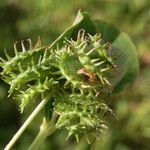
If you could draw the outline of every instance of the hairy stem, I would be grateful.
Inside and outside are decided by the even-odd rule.
[[[30,146],[28,150],[38,150],[36,149],[40,148],[40,146],[44,140],[56,130],[55,123],[57,122],[57,118],[58,118],[57,114],[53,113],[52,119],[48,122],[47,122],[45,118],[44,118],[42,123],[40,127],[40,130],[37,136],[33,142]]]
[[[27,127],[32,121],[40,111],[45,105],[48,101],[50,97],[51,96],[47,96],[46,98],[42,100],[39,104],[34,110],[24,123],[21,127],[17,132],[6,146],[4,150],[10,150],[12,147],[23,133]]]

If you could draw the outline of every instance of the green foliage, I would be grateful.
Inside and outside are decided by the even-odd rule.
[[[109,24],[99,21],[96,22],[91,20],[87,13],[79,11],[77,16],[72,26],[69,28],[50,45],[46,46],[41,46],[39,40],[33,48],[29,39],[29,43],[30,47],[27,51],[22,41],[22,52],[18,52],[18,50],[14,47],[15,55],[12,59],[6,52],[7,61],[2,58],[0,64],[3,69],[1,73],[2,76],[5,81],[10,84],[10,88],[9,92],[11,95],[14,91],[14,94],[20,102],[21,113],[23,111],[24,107],[39,96],[42,99],[49,95],[50,95],[49,106],[51,107],[45,106],[46,114],[50,112],[50,117],[52,112],[56,112],[59,116],[58,120],[56,124],[56,128],[60,128],[65,127],[68,131],[68,137],[74,135],[79,142],[80,136],[86,135],[88,143],[92,137],[98,139],[101,132],[104,132],[107,128],[107,117],[109,117],[113,114],[111,109],[108,107],[109,97],[114,89],[122,88],[129,82],[133,81],[137,73],[138,67],[138,62],[134,47],[132,43],[126,34],[122,33]],[[135,61],[133,65],[131,65],[131,61]],[[50,118],[46,115],[46,119],[50,120]]]
[[[96,23],[96,25],[98,32],[101,32],[104,37],[104,40],[110,42],[113,48],[113,52],[114,50],[116,53],[116,64],[118,67],[118,75],[112,80],[112,84],[114,88],[115,91],[117,92],[123,89],[124,86],[129,83],[129,84],[133,82],[138,72],[138,62],[137,55],[135,49],[135,48],[127,34],[123,33],[124,32],[120,33],[119,30],[112,25],[107,23],[106,22],[97,20],[95,23]]]

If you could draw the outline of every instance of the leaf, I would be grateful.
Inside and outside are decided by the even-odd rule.
[[[131,40],[128,36],[128,35],[120,31],[112,25],[108,23],[101,21],[95,21],[95,24],[98,32],[102,33],[102,37],[104,40],[105,41],[110,42],[112,46],[112,50],[113,52],[116,56],[117,57],[115,63],[118,67],[118,70],[117,75],[113,78],[111,80],[112,85],[113,85],[115,93],[116,92],[122,90],[124,86],[128,84],[133,82],[137,74],[138,70],[138,60],[134,45],[133,44]]]
[[[138,59],[136,51],[134,46],[131,40],[127,34],[123,33],[122,32],[112,44],[115,48],[116,47],[124,53],[124,57],[123,57],[119,59],[123,59],[119,62],[118,61],[118,66],[121,66],[123,67],[120,67],[120,72],[124,72],[122,73],[122,77],[121,80],[118,80],[117,83],[114,84],[115,86],[114,90],[117,92],[117,91],[122,90],[125,85],[127,84],[131,84],[135,79],[138,73],[139,67]],[[124,67],[123,65],[124,63]],[[122,65],[121,64],[122,62]]]
[[[50,48],[54,48],[53,49],[57,48],[57,46],[61,47],[63,44],[63,40],[64,42],[65,38],[69,39],[72,38],[76,38],[77,36],[77,34],[80,29],[84,29],[86,32],[92,34],[90,35],[94,35],[96,32],[96,28],[94,24],[87,13],[85,12],[83,12],[79,11],[76,18],[71,27],[70,27],[64,31],[65,32],[61,34],[50,46]]]
[[[112,43],[117,38],[120,33],[120,31],[113,25],[109,23],[103,22],[105,21],[97,20],[96,19],[95,23],[97,30],[98,33],[99,31],[102,35],[102,37],[104,41]]]

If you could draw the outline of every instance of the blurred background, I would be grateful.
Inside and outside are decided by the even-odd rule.
[[[126,32],[132,39],[136,47],[139,59],[140,69],[137,79],[132,87],[127,87],[120,93],[112,98],[112,108],[116,113],[116,117],[110,125],[110,129],[106,135],[102,135],[100,140],[90,145],[89,146],[83,137],[80,144],[76,143],[74,137],[67,141],[65,140],[66,136],[66,132],[61,130],[52,135],[45,141],[41,147],[41,150],[48,150],[52,149],[63,150],[150,150],[150,1],[148,0],[62,0],[39,0],[41,1],[33,0],[0,0],[0,56],[4,56],[3,52],[4,48],[7,49],[9,54],[13,56],[13,45],[16,41],[20,41],[24,39],[30,38],[34,43],[39,35],[40,36],[43,44],[48,44],[52,41],[62,32],[71,25],[79,9],[87,11],[90,15],[92,19],[101,19],[111,23],[118,27],[122,31]],[[35,104],[29,108],[29,106],[24,112],[24,114],[20,114],[18,107],[12,97],[7,98],[7,93],[9,86],[0,79],[0,149],[3,149],[4,147],[12,137],[30,113],[35,106]],[[14,149],[19,150],[25,150],[34,138],[38,131],[39,125],[41,121],[41,117],[39,115],[33,122],[25,132],[15,146]]]

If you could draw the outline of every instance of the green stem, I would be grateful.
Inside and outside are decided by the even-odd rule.
[[[39,104],[34,110],[24,123],[21,127],[13,137],[7,145],[4,150],[10,150],[12,147],[23,133],[27,127],[32,121],[40,111],[45,105],[48,101],[50,97],[51,96],[47,96],[46,98],[42,100]]]
[[[55,125],[56,122],[58,117],[57,116],[56,114],[53,114],[52,118],[48,123],[44,117],[43,122],[40,127],[40,130],[37,136],[33,142],[30,146],[28,150],[37,150],[41,145],[44,140],[56,130]]]

